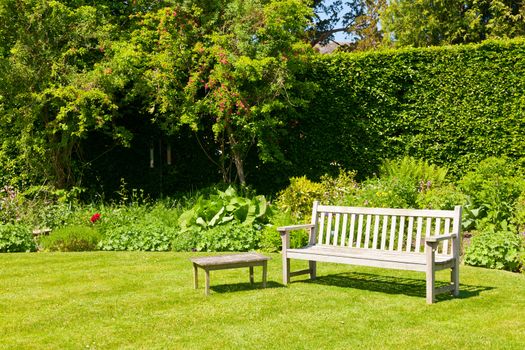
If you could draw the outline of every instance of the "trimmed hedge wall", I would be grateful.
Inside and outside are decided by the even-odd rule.
[[[318,95],[306,110],[290,117],[288,135],[281,141],[290,164],[268,165],[254,178],[257,188],[268,182],[280,187],[287,179],[278,174],[289,176],[305,175],[315,180],[324,173],[337,173],[338,166],[357,170],[360,178],[373,175],[382,159],[408,155],[425,159],[435,164],[447,166],[452,174],[458,176],[469,170],[479,161],[487,157],[505,155],[514,160],[522,162],[525,158],[525,38],[503,41],[488,41],[482,44],[415,49],[408,49],[363,53],[344,53],[316,56],[312,62],[311,74],[305,78],[319,83]]]

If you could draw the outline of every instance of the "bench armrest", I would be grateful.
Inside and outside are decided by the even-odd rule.
[[[449,235],[444,235],[430,236],[425,239],[425,242],[430,243],[438,243],[442,241],[454,239],[457,237],[457,234],[447,234]]]
[[[277,230],[281,235],[289,232],[294,230],[305,229],[311,229],[316,226],[312,224],[302,224],[300,225],[293,225],[278,227]]]

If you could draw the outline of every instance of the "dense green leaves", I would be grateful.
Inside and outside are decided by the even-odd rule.
[[[512,162],[519,162],[525,152],[525,139],[521,136],[525,127],[525,78],[525,40],[515,39],[507,41],[490,41],[483,44],[423,49],[411,49],[359,54],[340,54],[319,56],[312,60],[309,79],[317,82],[321,88],[316,97],[288,128],[289,136],[283,139],[285,153],[293,165],[280,164],[280,168],[263,168],[273,174],[286,173],[290,176],[307,176],[315,180],[326,173],[337,174],[339,167],[357,170],[360,179],[376,174],[382,160],[408,155],[427,160],[433,164],[447,167],[452,177],[458,177],[471,169],[480,161],[490,156],[507,156]]]
[[[387,34],[385,38],[393,41],[396,45],[422,47],[436,45],[480,42],[486,39],[495,38],[511,38],[525,35],[525,2],[512,0],[484,0],[478,1],[466,0],[421,0],[415,1],[395,0],[390,2],[388,6],[381,16],[383,26]]]

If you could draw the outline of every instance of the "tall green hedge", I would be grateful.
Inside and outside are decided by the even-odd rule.
[[[287,134],[282,143],[290,163],[266,167],[269,174],[306,175],[314,179],[325,173],[336,173],[338,166],[357,170],[360,177],[370,176],[375,172],[382,159],[409,155],[447,166],[452,174],[459,175],[471,169],[474,164],[487,157],[505,155],[517,161],[525,159],[525,38],[503,41],[488,41],[482,44],[398,50],[364,53],[344,53],[316,56],[311,63],[310,75],[304,78],[317,82],[319,87],[317,96],[306,109],[291,117]],[[259,176],[257,181],[282,180],[279,176]]]

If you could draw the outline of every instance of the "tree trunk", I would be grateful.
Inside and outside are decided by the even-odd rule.
[[[246,180],[244,172],[244,164],[243,160],[242,153],[239,149],[240,148],[238,143],[234,137],[231,127],[227,127],[227,129],[231,152],[236,168],[239,181],[242,186],[246,186]]]
[[[243,187],[246,186],[246,181],[244,171],[244,167],[243,160],[240,154],[234,150],[232,150],[232,153],[237,172],[238,177],[240,183]]]

